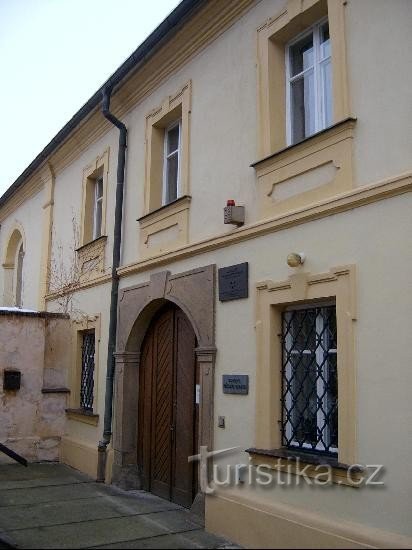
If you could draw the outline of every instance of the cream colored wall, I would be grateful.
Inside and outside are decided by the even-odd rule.
[[[350,91],[353,114],[358,117],[355,144],[355,177],[360,185],[410,170],[411,166],[412,103],[410,99],[412,83],[412,36],[410,32],[410,25],[412,18],[412,6],[410,0],[349,0],[346,7],[346,17],[348,64]]]
[[[0,218],[1,228],[1,247],[0,251],[1,257],[1,263],[3,263],[9,238],[16,227],[21,228],[24,234],[23,238],[25,242],[24,252],[23,271],[22,304],[24,308],[38,310],[38,298],[40,279],[41,247],[42,233],[42,221],[44,198],[44,193],[41,191],[36,194],[24,202],[11,213],[3,219]],[[3,296],[4,274],[4,270],[0,266],[0,301]]]
[[[98,365],[95,365],[95,373],[94,378],[95,388],[93,408],[93,412],[99,415],[99,421],[97,427],[75,420],[67,419],[65,437],[70,439],[81,445],[89,446],[97,454],[97,445],[102,436],[103,426],[106,373],[108,330],[109,326],[110,284],[104,284],[76,293],[75,302],[76,307],[81,307],[82,315],[87,315],[91,317],[97,315],[101,316],[100,324],[101,328],[100,341],[95,344],[99,346],[98,350],[99,360]],[[56,304],[50,301],[47,306],[51,312],[59,308]],[[70,369],[75,368],[75,361],[72,357],[71,364],[67,367]]]
[[[112,247],[116,182],[117,152],[118,131],[114,129],[92,145],[88,150],[63,170],[56,174],[54,197],[54,222],[52,242],[52,257],[57,258],[59,246],[63,247],[65,259],[68,263],[73,247],[73,229],[72,218],[75,218],[80,239],[82,216],[81,218],[83,190],[83,171],[109,148],[109,164],[106,221],[106,227],[108,239],[106,247],[105,268],[106,273],[110,271],[112,256],[111,251]],[[78,247],[81,244],[79,240]]]
[[[249,260],[250,274],[250,299],[217,305],[216,328],[218,352],[216,378],[215,415],[226,415],[227,430],[215,429],[215,448],[240,445],[243,449],[253,445],[255,399],[254,390],[255,363],[254,304],[253,284],[262,279],[283,280],[291,273],[284,260],[290,251],[303,251],[308,255],[305,270],[317,273],[341,264],[356,264],[358,268],[358,293],[359,315],[357,330],[359,462],[384,463],[387,469],[387,488],[373,491],[333,487],[314,497],[314,491],[308,488],[297,491],[261,491],[261,502],[273,500],[307,508],[315,507],[321,513],[404,533],[408,531],[408,498],[404,481],[408,473],[409,440],[405,437],[411,421],[407,390],[410,385],[410,352],[407,346],[412,293],[407,291],[412,262],[409,251],[401,244],[401,251],[393,244],[402,242],[402,236],[410,234],[410,194],[402,196],[245,242],[153,269],[169,269],[174,273],[212,263],[223,266]],[[246,206],[246,223],[257,220],[257,193],[255,173],[249,166],[257,157],[256,70],[256,29],[269,17],[278,15],[286,3],[282,0],[263,0],[222,35],[148,96],[123,118],[128,128],[128,140],[124,212],[122,264],[138,261],[139,225],[137,221],[144,209],[144,156],[145,116],[190,79],[192,84],[190,159],[190,241],[234,230],[223,224],[223,206],[229,197]],[[407,1],[348,0],[346,8],[349,78],[352,112],[358,119],[355,130],[355,178],[359,184],[367,184],[410,169],[410,159],[406,91],[411,83],[407,69],[407,23],[410,5]],[[110,269],[113,232],[118,132],[114,128],[67,167],[56,174],[53,249],[60,243],[68,250],[72,237],[72,211],[80,224],[83,169],[110,147],[106,224],[108,237],[106,252],[106,270]],[[100,364],[98,369],[96,411],[100,418],[98,428],[73,420],[67,422],[66,447],[78,445],[81,450],[71,456],[88,456],[81,449],[95,449],[102,433],[110,285],[105,284],[77,292],[74,306],[87,315],[101,314]],[[32,198],[2,223],[1,241],[15,218],[20,219],[32,244],[26,248],[25,268],[30,270],[33,280],[24,292],[24,306],[36,307],[39,283],[35,280],[40,258],[40,222],[41,203],[40,195]],[[248,397],[222,396],[220,375],[231,372],[250,374],[251,391]],[[148,281],[150,271],[122,279],[121,287]],[[387,26],[397,31],[389,33],[391,40],[382,40]],[[49,301],[47,309],[56,310],[57,305]]]
[[[412,294],[409,289],[412,266],[412,255],[405,245],[401,262],[399,250],[393,243],[402,241],[402,236],[410,234],[412,227],[410,212],[412,197],[408,194],[289,229],[280,232],[169,265],[167,269],[174,273],[215,262],[220,267],[248,260],[250,273],[250,299],[224,303],[217,302],[216,323],[217,350],[215,404],[215,420],[219,414],[226,416],[227,429],[215,428],[215,449],[239,446],[244,449],[254,445],[255,398],[255,373],[256,357],[254,323],[254,284],[265,279],[284,280],[294,271],[286,265],[286,255],[292,251],[303,251],[308,256],[303,269],[313,273],[325,272],[335,265],[356,264],[358,272],[358,318],[356,325],[358,408],[358,461],[364,464],[383,464],[386,470],[384,488],[357,489],[340,486],[325,488],[310,488],[261,490],[256,497],[263,503],[275,502],[317,512],[325,517],[336,518],[410,535],[409,511],[412,503],[406,480],[411,476],[409,457],[412,450],[411,439],[407,437],[412,419],[408,396],[412,381],[410,366],[412,355],[405,342],[409,340],[409,321],[412,315]],[[222,395],[222,373],[250,374],[250,394],[246,396]],[[122,279],[121,286],[141,283],[149,279],[149,272]],[[238,457],[247,463],[247,454]],[[245,487],[240,494],[248,493]]]

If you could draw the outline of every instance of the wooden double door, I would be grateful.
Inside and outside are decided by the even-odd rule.
[[[199,407],[197,385],[199,383],[195,356],[196,338],[191,324],[183,312],[174,305],[168,305],[160,311],[150,325],[143,344],[142,351],[139,387],[139,454],[138,459],[142,473],[143,488],[155,494],[184,506],[190,507],[197,492],[197,472],[196,463],[188,463],[188,457],[197,453]]]

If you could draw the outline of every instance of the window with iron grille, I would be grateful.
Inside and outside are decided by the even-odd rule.
[[[83,410],[93,412],[93,406],[94,377],[95,355],[95,332],[93,331],[83,333],[82,338],[82,363],[80,397],[80,406]]]
[[[329,454],[338,454],[338,399],[336,305],[327,305],[322,307],[310,306],[286,309],[282,316],[282,440],[285,447]]]

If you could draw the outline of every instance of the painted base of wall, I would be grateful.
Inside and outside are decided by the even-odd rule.
[[[63,437],[61,443],[60,461],[88,475],[94,479],[97,477],[97,465],[98,455],[97,446],[88,445],[86,444],[67,437]]]
[[[245,547],[256,548],[411,548],[412,538],[385,531],[369,528],[359,524],[347,522],[338,522],[322,516],[301,510],[292,509],[289,505],[278,504],[269,506],[265,503],[253,499],[224,494],[208,496],[206,500],[206,528],[209,532],[223,536]]]
[[[68,437],[63,437],[61,441],[60,462],[68,465],[88,475],[94,479],[97,479],[97,473],[98,453],[97,446],[88,445],[83,442],[78,441]],[[106,465],[106,483],[109,484],[112,482],[113,456],[113,449],[109,448],[107,452]]]

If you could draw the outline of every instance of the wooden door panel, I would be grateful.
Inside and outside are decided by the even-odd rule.
[[[150,473],[151,451],[151,441],[150,437],[151,431],[151,404],[152,382],[153,355],[154,335],[154,330],[149,330],[145,338],[144,344],[142,348],[142,356],[140,365],[139,382],[139,398],[138,441],[138,463],[141,472],[142,484],[143,489],[150,490]]]
[[[151,491],[165,498],[170,498],[170,493],[172,470],[172,439],[173,413],[173,311],[167,310],[158,320],[155,326],[155,358],[152,381],[153,386],[152,393],[152,433],[151,438],[152,442],[151,465]]]
[[[196,427],[197,415],[197,408],[195,404],[195,385],[196,381],[195,356],[196,339],[191,324],[180,309],[172,306],[161,312],[148,329],[142,348],[141,370],[139,377],[139,431],[138,462],[142,471],[143,488],[189,508],[193,501],[195,480],[193,464],[188,464],[188,457],[197,451],[197,431]]]
[[[193,473],[194,467],[193,463],[188,463],[188,457],[194,454],[194,431],[195,409],[195,336],[192,328],[186,317],[181,310],[177,310],[175,316],[175,426],[174,473],[172,491],[173,501],[185,506],[190,506],[193,500]]]

